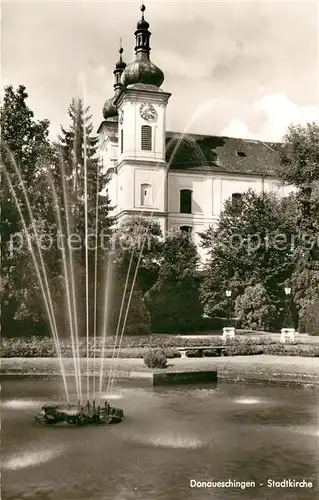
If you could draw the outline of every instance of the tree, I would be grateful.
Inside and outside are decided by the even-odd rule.
[[[28,197],[32,205],[35,195],[39,193],[34,187],[39,171],[39,160],[48,146],[49,120],[43,120],[39,121],[34,118],[34,114],[27,104],[28,95],[24,86],[20,85],[15,91],[11,85],[4,88],[5,92],[0,111],[1,141],[1,166],[6,170],[1,172],[0,195],[2,201],[1,206],[1,218],[0,222],[1,242],[1,320],[4,333],[13,328],[12,321],[16,313],[19,302],[17,291],[21,283],[18,270],[20,265],[17,261],[17,254],[9,249],[15,234],[19,234],[22,228],[20,215],[18,210],[10,187],[10,183],[16,194],[22,214],[26,217],[29,226],[30,221],[28,216],[19,178],[16,172],[15,165],[21,174]]]
[[[5,87],[5,92],[1,109],[1,115],[0,119],[1,129],[1,141],[8,149],[12,153],[17,164],[20,167],[22,175],[28,186],[33,182],[36,172],[38,163],[38,159],[41,154],[43,146],[47,146],[48,142],[49,128],[49,121],[45,119],[40,121],[35,120],[33,111],[28,106],[26,101],[28,97],[25,86],[20,85],[15,91],[12,85]]]
[[[116,228],[113,233],[110,245],[112,258],[114,259],[113,270],[111,281],[111,295],[109,305],[108,331],[113,334],[118,330],[121,335],[130,294],[131,298],[124,332],[129,335],[150,334],[150,315],[144,300],[144,295],[156,281],[162,257],[162,234],[158,222],[139,216],[125,218]],[[125,295],[122,314],[120,319],[120,312],[124,293]],[[126,291],[124,286],[127,282]]]
[[[246,328],[252,330],[264,331],[271,330],[274,322],[274,318],[276,315],[276,309],[267,293],[266,289],[260,284],[253,286],[248,286],[245,290],[243,294],[237,297],[235,307],[235,313],[242,328]]]
[[[78,306],[76,320],[80,331],[84,334],[86,309],[83,305],[88,300],[90,311],[95,308],[95,273],[102,281],[108,251],[112,220],[109,216],[109,199],[101,194],[107,180],[96,157],[96,138],[91,135],[92,126],[86,112],[80,104],[75,110],[68,133],[69,145],[74,144],[69,151],[61,144],[50,144],[44,141],[39,148],[36,163],[33,167],[35,173],[33,181],[27,188],[34,219],[33,223],[40,239],[51,242],[43,252],[43,258],[53,302],[54,310],[64,333],[68,314],[66,306],[66,283],[71,281],[70,261],[72,256],[74,280]],[[32,257],[29,246],[25,244],[14,250],[14,259],[6,285],[11,282],[11,292],[16,304],[15,317],[23,319],[31,318],[38,322],[47,322],[47,313],[43,307],[43,300],[41,288]],[[38,261],[36,238],[28,212],[25,207],[23,193],[17,189],[22,211],[26,218],[26,228],[21,225],[20,214],[17,215],[18,225],[17,237],[26,239],[29,235]],[[87,208],[88,232],[92,249],[88,251],[88,282],[89,291],[86,297],[85,209]],[[87,196],[84,200],[84,165],[87,166]],[[73,154],[76,150],[76,167],[73,171],[68,168],[74,164]],[[67,274],[65,270],[62,247],[65,248]],[[92,330],[93,317],[91,313],[90,318],[90,329]],[[101,299],[97,304],[97,309],[103,307]],[[96,211],[98,211],[98,223],[96,228]],[[67,241],[71,234],[73,238],[72,242]],[[96,284],[97,290],[102,284]],[[42,265],[39,271],[43,274]],[[93,239],[98,239],[95,245]],[[84,148],[85,142],[88,147]]]
[[[289,127],[284,139],[284,143],[281,155],[281,161],[277,167],[277,175],[285,182],[291,185],[297,186],[301,188],[309,188],[313,191],[314,183],[319,181],[319,173],[318,169],[319,159],[319,125],[316,123],[308,123],[305,127],[298,125]]]
[[[160,226],[158,222],[141,216],[135,216],[131,217],[127,217],[121,222],[112,235],[112,248],[114,251],[119,268],[124,276],[130,267],[132,277],[138,264],[137,282],[138,286],[144,295],[155,283],[157,279],[160,266],[163,259],[163,237]]]
[[[208,249],[209,257],[203,273],[203,282],[201,288],[201,296],[206,314],[213,316],[224,316],[227,306],[226,289],[232,289],[234,298],[244,293],[246,288],[250,286],[262,285],[273,302],[279,310],[283,308],[284,298],[283,287],[286,280],[291,276],[292,266],[295,208],[295,200],[294,195],[281,199],[266,193],[258,194],[249,189],[242,197],[240,202],[227,201],[216,228],[211,228],[202,235],[202,245]]]
[[[56,231],[62,234],[60,245],[59,254],[56,259],[57,266],[54,278],[56,285],[60,285],[66,293],[66,280],[70,281],[72,276],[71,263],[73,263],[73,273],[78,307],[76,320],[80,334],[86,333],[86,323],[87,307],[89,311],[89,324],[90,334],[93,330],[94,318],[92,312],[96,309],[98,318],[103,317],[102,310],[104,306],[103,292],[105,269],[107,265],[109,250],[109,243],[113,219],[109,216],[110,202],[107,195],[103,193],[107,183],[107,179],[97,156],[97,137],[92,135],[93,127],[89,113],[89,107],[84,108],[82,100],[72,99],[68,112],[71,122],[68,129],[62,128],[62,135],[59,143],[54,144],[54,150],[47,168],[55,186],[56,196],[51,198],[55,213]],[[64,270],[62,247],[64,247],[67,261],[67,278]],[[55,294],[59,297],[65,301],[65,294]],[[101,320],[96,328],[101,329]],[[72,234],[73,244],[69,241]]]
[[[291,279],[292,289],[295,303],[299,312],[300,326],[304,325],[307,312],[315,309],[315,304],[319,298],[319,250],[318,246],[319,218],[319,124],[313,123],[304,127],[300,126],[291,126],[286,135],[281,164],[278,169],[278,174],[282,180],[293,185],[298,189],[297,200],[298,215],[296,219],[296,245],[293,258],[294,267]]]
[[[317,298],[315,299],[303,304],[303,306],[300,310],[299,315],[299,333],[307,333],[313,335],[319,335],[319,299]]]
[[[68,130],[61,126],[61,132],[58,143],[64,165],[64,171],[67,179],[69,180],[76,199],[78,200],[84,197],[84,149],[86,150],[88,191],[94,194],[97,178],[97,172],[99,172],[100,182],[100,188],[105,181],[105,176],[102,175],[102,169],[98,164],[97,151],[98,137],[93,135],[92,115],[89,114],[90,110],[90,106],[84,107],[83,99],[77,99],[73,98],[70,103],[68,109],[68,115],[70,119],[70,124]]]
[[[150,313],[144,301],[142,293],[137,282],[133,283],[133,276],[129,275],[128,281],[123,274],[123,270],[115,264],[112,274],[110,292],[110,301],[108,305],[109,314],[107,324],[107,330],[109,334],[114,335],[115,333],[127,335],[149,335],[151,331]],[[124,288],[127,280],[127,289]]]
[[[166,237],[163,249],[163,261],[159,271],[157,282],[155,284],[146,295],[146,302],[151,313],[152,331],[163,333],[173,333],[194,331],[199,328],[202,317],[202,308],[199,295],[199,278],[198,271],[199,257],[195,245],[188,235],[180,231],[174,231]]]

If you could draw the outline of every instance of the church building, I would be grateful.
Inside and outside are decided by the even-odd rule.
[[[123,60],[123,49],[120,47],[120,58],[114,69],[114,95],[105,102],[103,109],[103,121],[98,129],[101,160],[109,177],[108,192],[118,223],[126,216],[141,215],[153,218],[160,223],[164,234],[175,226],[192,234],[196,244],[200,239],[199,234],[216,223],[227,199],[237,200],[250,188],[257,192],[275,192],[281,189],[281,185],[275,174],[275,168],[279,161],[279,152],[281,145],[253,140],[174,132],[166,130],[166,114],[169,110],[170,92],[163,87],[164,73],[150,59],[150,37],[149,24],[144,17],[145,6],[141,5],[142,13],[135,32],[135,60],[127,65]]]

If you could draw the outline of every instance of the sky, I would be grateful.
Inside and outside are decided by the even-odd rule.
[[[281,141],[290,124],[302,124],[319,120],[319,7],[315,2],[205,1],[160,2],[147,0],[145,17],[151,25],[151,60],[164,71],[165,79],[162,88],[172,94],[168,104],[167,117],[167,130],[275,141]],[[102,120],[102,108],[105,101],[113,95],[113,69],[118,56],[119,41],[122,36],[125,63],[134,61],[134,32],[140,16],[140,2],[134,1],[125,2],[39,1],[34,2],[3,0],[1,18],[2,37],[1,62],[1,94],[5,85],[25,85],[29,96],[29,105],[38,119],[48,118],[51,123],[51,136],[55,137],[61,125],[68,126],[67,106],[72,97],[81,96],[90,107],[96,129]]]

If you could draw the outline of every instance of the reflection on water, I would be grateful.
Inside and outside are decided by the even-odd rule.
[[[39,406],[43,404],[43,402],[39,400],[30,400],[16,399],[12,399],[7,401],[3,401],[1,404],[1,408],[6,408],[20,410],[24,409],[33,408],[37,409]]]
[[[161,435],[153,435],[147,436],[143,435],[139,435],[128,437],[128,439],[134,442],[139,442],[144,444],[153,446],[157,447],[176,448],[194,449],[202,447],[202,442],[198,439],[185,435],[171,434],[168,432]]]
[[[292,427],[292,431],[303,435],[310,436],[319,437],[319,422],[317,427],[312,427],[310,426],[305,428],[297,426],[296,427]],[[319,416],[318,419],[319,420]]]
[[[103,393],[105,394],[101,394],[101,398],[102,400],[106,399],[111,400],[122,399],[123,397],[123,395],[121,394],[111,394]]]
[[[58,457],[63,451],[64,447],[60,446],[49,450],[43,449],[39,449],[35,451],[31,452],[29,450],[15,454],[10,458],[2,462],[2,468],[5,470],[17,470],[45,463],[54,458]]]
[[[260,399],[252,398],[238,398],[234,400],[236,401],[234,402],[241,404],[249,404],[247,405],[254,404],[258,404],[262,402]]]
[[[218,386],[160,388],[134,387],[132,383],[117,387],[112,396],[125,411],[125,419],[121,424],[107,427],[55,428],[37,426],[32,418],[44,402],[59,402],[61,389],[56,381],[16,381],[3,382],[2,401],[2,449],[3,455],[2,500],[36,499],[57,500],[212,500],[261,500],[280,497],[289,500],[309,500],[317,497],[318,492],[314,490],[269,490],[258,485],[269,479],[280,480],[284,478],[316,480],[319,464],[318,391],[299,388],[252,386],[218,384]],[[241,490],[217,490],[190,488],[190,479],[222,481],[256,481],[256,488]]]

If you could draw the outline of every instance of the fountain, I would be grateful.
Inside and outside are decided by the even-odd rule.
[[[76,403],[71,405],[66,375],[61,350],[61,345],[52,302],[51,293],[36,226],[24,182],[18,167],[12,154],[8,151],[13,169],[19,180],[31,225],[32,235],[35,241],[35,249],[32,244],[27,222],[20,208],[20,203],[10,179],[10,174],[5,167],[4,172],[6,177],[21,219],[24,231],[27,237],[30,251],[38,279],[49,321],[62,376],[66,400],[66,405],[55,404],[43,405],[34,418],[37,423],[47,425],[63,425],[80,426],[94,424],[111,424],[121,422],[124,417],[123,409],[110,406],[108,399],[102,408],[100,402],[104,379],[104,360],[106,333],[106,321],[108,312],[109,276],[110,258],[107,265],[105,289],[104,320],[102,328],[102,347],[99,380],[99,387],[97,391],[95,382],[96,338],[96,281],[94,288],[93,365],[93,389],[90,395],[89,345],[88,268],[88,250],[86,244],[85,255],[85,301],[86,325],[86,353],[87,365],[85,374],[87,394],[83,395],[80,357],[79,348],[79,335],[77,321],[77,307],[75,295],[75,286],[74,265],[72,251],[67,252],[66,248],[62,245],[62,258],[68,316],[76,387]],[[116,333],[113,354],[115,362],[111,369],[107,385],[107,395],[111,393],[115,379],[116,370],[134,286],[144,247],[147,237],[147,230],[139,252],[137,265],[134,274],[131,290],[127,290],[135,249],[133,248],[126,280]],[[65,216],[64,224],[68,238],[71,232],[70,221],[70,212],[63,168],[63,164],[61,160],[61,172],[63,192],[63,209]],[[87,176],[87,151],[86,136],[84,131],[84,172],[85,230],[86,242],[88,237]],[[47,171],[48,180],[51,188],[56,215],[58,228],[62,232],[63,223],[61,218],[57,195],[50,173]],[[184,133],[176,135],[168,163],[168,170],[183,139],[187,139],[187,129],[196,117],[197,113],[191,120]],[[98,229],[98,195],[96,205],[96,232]],[[195,148],[195,153],[199,154],[199,148],[193,140],[191,145]],[[129,296],[125,312],[124,305],[126,292]],[[149,216],[149,227],[154,214],[153,210]],[[95,282],[97,277],[96,254],[95,259]],[[161,195],[164,185],[164,181],[157,195]],[[99,175],[97,175],[97,193],[99,184]],[[203,162],[203,158],[199,156],[198,161]]]
[[[54,425],[63,425],[80,426],[94,424],[94,425],[105,424],[112,424],[121,422],[124,417],[124,413],[122,409],[113,407],[106,400],[104,407],[101,408],[99,404],[96,408],[95,399],[91,407],[89,400],[84,408],[78,401],[78,405],[43,405],[39,414],[35,416],[35,421],[41,424]]]
[[[27,208],[28,219],[23,213],[20,206],[21,201],[18,197],[11,179],[11,172],[6,168],[2,168],[21,219],[22,225],[27,238],[28,246],[37,276],[49,322],[63,381],[66,404],[45,404],[34,418],[37,423],[48,425],[63,425],[80,426],[92,424],[109,424],[118,423],[123,420],[124,414],[123,409],[112,407],[106,399],[103,408],[100,403],[103,386],[104,371],[103,367],[106,335],[107,306],[110,284],[110,269],[111,259],[107,258],[105,288],[104,321],[102,335],[102,357],[99,377],[100,381],[99,391],[96,390],[96,379],[95,366],[97,346],[96,342],[97,324],[96,320],[97,312],[97,244],[95,253],[94,286],[93,367],[93,374],[89,369],[90,346],[89,299],[88,245],[85,243],[85,303],[86,335],[86,373],[81,374],[81,364],[79,348],[80,342],[78,328],[73,255],[71,249],[67,249],[64,240],[61,248],[66,300],[66,315],[68,319],[70,334],[76,391],[76,403],[72,405],[61,349],[61,343],[54,310],[51,292],[38,232],[25,184],[19,168],[7,146],[3,145],[13,172],[18,178],[24,203]],[[63,209],[65,216],[65,222],[61,217],[61,211],[55,186],[49,168],[46,173],[51,190],[56,216],[57,227],[62,235],[64,224],[68,239],[71,233],[70,218],[70,209],[68,205],[68,193],[66,188],[64,167],[62,160],[60,164],[63,192]],[[86,137],[84,131],[84,183],[85,241],[88,242],[87,167]],[[99,194],[96,195],[95,223],[95,231],[97,236],[98,226]],[[108,391],[113,386],[115,375],[115,367],[112,367],[108,382]],[[86,381],[86,396],[82,388],[82,379],[85,375]],[[99,172],[97,170],[97,193],[99,193]],[[90,387],[91,376],[93,380],[92,393]],[[121,316],[118,321],[120,325]]]

